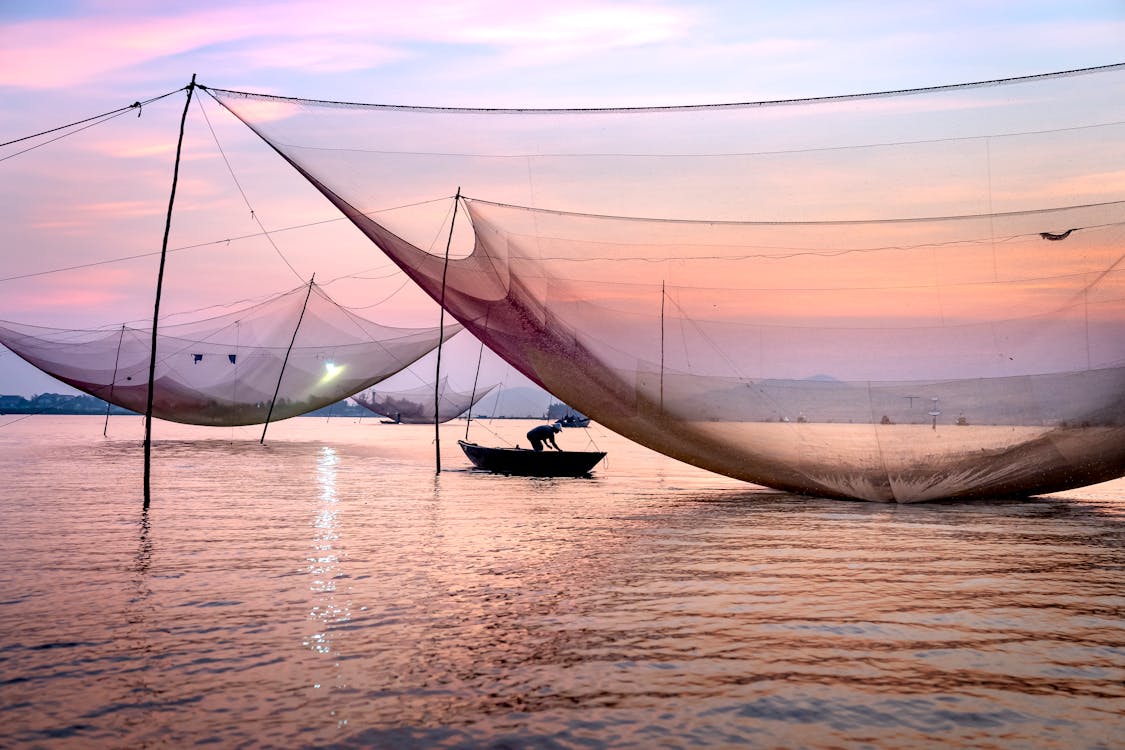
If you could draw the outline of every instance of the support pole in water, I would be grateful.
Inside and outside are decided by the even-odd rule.
[[[196,86],[194,73],[191,80],[186,88],[187,96],[181,120],[170,196],[168,206],[157,280],[152,328],[145,423],[144,455],[143,508],[147,510],[150,504],[151,494],[150,486],[151,474],[151,428],[152,420],[159,311],[169,235],[178,178],[186,120],[193,92]]]
[[[659,407],[661,412],[663,412],[664,384],[665,341],[665,302],[666,298],[665,283],[662,279],[661,304],[660,357]]]
[[[315,272],[310,280],[304,302],[288,348],[285,355],[273,397],[270,402],[270,406],[267,415],[260,440],[260,444],[264,444],[264,440],[268,426],[272,417],[272,413],[279,393],[282,380],[291,351],[295,343],[307,306],[315,280]]]
[[[439,339],[436,368],[434,397],[435,413],[434,421],[435,433],[435,474],[440,474],[441,470],[440,447],[440,433],[439,396],[442,348],[444,336],[445,300],[446,282],[450,250],[460,197],[460,186],[456,192],[453,213],[445,253],[440,296]]]
[[[469,430],[472,419],[472,409],[476,401],[475,396],[479,379],[479,374],[482,362],[484,345],[482,341],[478,357],[478,361],[474,378],[473,389],[472,387],[470,402],[466,424],[465,439],[467,442],[469,435]]]
[[[126,327],[123,323],[119,337],[119,341],[115,357],[115,364],[113,374],[111,378],[110,388],[107,400],[107,406],[105,418],[105,423],[103,427],[103,437],[107,437],[108,424],[112,403],[111,401],[115,384],[119,363],[119,359],[123,336]]]

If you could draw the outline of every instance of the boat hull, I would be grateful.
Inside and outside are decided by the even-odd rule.
[[[500,474],[523,476],[550,477],[575,477],[587,475],[606,456],[605,452],[571,451],[536,451],[518,448],[497,448],[482,446],[459,439],[458,443],[470,461],[476,468]]]

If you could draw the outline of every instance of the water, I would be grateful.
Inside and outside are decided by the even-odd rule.
[[[893,506],[823,500],[762,490],[667,460],[601,430],[565,430],[560,445],[609,451],[593,479],[521,479],[472,473],[455,443],[465,423],[443,427],[443,474],[434,477],[433,427],[303,418],[271,425],[265,447],[257,443],[261,428],[211,429],[156,423],[152,508],[141,512],[141,420],[114,417],[104,439],[99,417],[0,417],[0,500],[5,520],[0,555],[0,746],[37,748],[322,747],[672,748],[748,746],[758,748],[1116,748],[1125,736],[1125,480],[1032,500]],[[472,438],[488,445],[519,438],[533,423],[499,420],[472,427]]]

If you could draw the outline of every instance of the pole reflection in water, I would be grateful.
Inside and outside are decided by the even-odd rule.
[[[336,449],[324,445],[320,450],[316,467],[316,480],[319,491],[317,511],[312,521],[314,532],[311,555],[307,558],[313,604],[308,617],[316,626],[316,631],[306,637],[303,645],[318,654],[333,655],[332,627],[351,620],[349,603],[339,600],[336,581],[340,576],[339,511],[339,498],[337,488],[337,470],[340,460]],[[335,662],[333,666],[339,676],[339,663]],[[313,687],[319,689],[324,685],[314,682]],[[346,724],[346,720],[340,719],[340,726]]]
[[[130,585],[131,591],[127,592],[125,609],[123,613],[126,637],[120,640],[121,659],[138,660],[147,667],[155,649],[149,630],[153,621],[154,608],[152,583],[150,579],[153,552],[149,508],[143,507],[138,524],[137,547],[131,568]],[[150,702],[159,700],[159,689],[154,685],[149,671],[143,668],[132,670],[135,680],[126,686],[127,691],[120,699],[120,705],[130,705],[138,714],[130,717],[130,721],[142,722],[145,711]]]

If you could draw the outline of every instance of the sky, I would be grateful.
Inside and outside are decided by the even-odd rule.
[[[1010,77],[1109,64],[1125,61],[1125,1],[927,3],[690,1],[548,2],[529,0],[274,2],[141,2],[114,0],[33,3],[0,0],[0,144],[173,92],[170,96],[56,141],[50,136],[0,146],[0,320],[66,328],[91,328],[150,320],[185,86],[193,76],[203,85],[307,98],[396,104],[497,107],[596,107],[739,102],[879,91]],[[188,112],[161,311],[170,321],[291,289],[315,276],[338,300],[379,321],[405,325],[433,325],[437,309],[254,135],[206,97],[197,97]],[[72,392],[0,348],[0,393]],[[475,362],[472,344],[460,344],[467,353],[454,360]],[[497,361],[488,377],[505,377]]]

